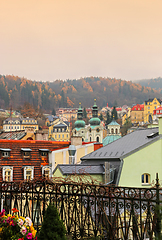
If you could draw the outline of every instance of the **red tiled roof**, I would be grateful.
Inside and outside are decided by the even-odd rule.
[[[162,115],[162,107],[159,107],[153,111],[153,115]]]
[[[49,151],[51,151],[55,149],[59,149],[70,146],[70,142],[63,142],[49,141],[29,140],[0,140],[0,149],[11,149],[10,153],[10,157],[6,158],[3,158],[1,153],[0,159],[1,163],[1,167],[6,166],[12,166],[14,170],[13,171],[13,181],[23,180],[24,179],[22,167],[27,166],[34,166],[34,177],[38,177],[42,176],[42,172],[41,165],[48,165],[49,163],[47,158],[41,156],[40,153],[39,149],[49,149]],[[22,153],[21,148],[30,148],[31,150],[31,157],[29,158],[24,158]],[[0,181],[2,181],[2,171],[0,168]]]
[[[144,104],[138,104],[134,106],[130,109],[133,111],[143,111],[144,109]]]

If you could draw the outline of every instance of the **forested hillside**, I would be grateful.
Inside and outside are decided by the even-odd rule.
[[[27,102],[34,106],[36,108],[48,111],[58,107],[78,107],[80,101],[83,107],[91,107],[95,97],[97,100],[97,105],[100,107],[104,106],[108,103],[112,107],[115,101],[119,107],[124,104],[131,105],[135,103],[141,103],[149,98],[156,97],[161,98],[161,94],[159,92],[148,87],[141,86],[140,84],[134,83],[130,81],[126,81],[108,78],[96,77],[92,77],[82,78],[78,80],[68,80],[64,81],[60,80],[57,80],[53,82],[42,82],[27,80],[27,79],[9,75],[5,76],[0,75],[0,108],[8,108],[12,105],[13,109],[17,109]]]
[[[162,78],[159,77],[159,78],[146,79],[134,81],[134,82],[146,87],[150,87],[155,89],[161,93],[162,95]]]

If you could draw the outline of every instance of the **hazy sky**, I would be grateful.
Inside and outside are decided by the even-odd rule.
[[[0,0],[0,74],[12,74],[34,80],[51,81],[58,79],[70,79],[88,76],[114,77],[129,80],[157,77],[162,76],[162,0]]]

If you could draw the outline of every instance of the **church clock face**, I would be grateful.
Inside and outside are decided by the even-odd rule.
[[[95,130],[98,132],[101,130],[98,128]]]

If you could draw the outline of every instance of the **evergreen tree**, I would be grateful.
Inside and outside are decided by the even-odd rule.
[[[83,113],[83,118],[87,118],[87,114],[86,109],[84,106]]]
[[[102,122],[104,118],[103,117],[102,112],[99,116],[99,118]]]
[[[55,109],[54,108],[52,111],[52,115],[54,115],[55,117],[56,113]]]
[[[112,111],[111,114],[111,120],[113,120],[113,117],[116,121],[118,119],[117,112],[115,106],[114,106]]]
[[[109,112],[110,111],[107,111],[106,116],[106,126],[111,122],[111,118]]]
[[[41,229],[38,235],[38,240],[66,240],[66,235],[65,237],[66,231],[66,230],[62,220],[60,220],[60,217],[57,209],[55,205],[50,204],[46,210],[43,221]]]
[[[67,106],[67,101],[64,91],[62,89],[61,94],[61,103],[62,107],[66,108]]]

